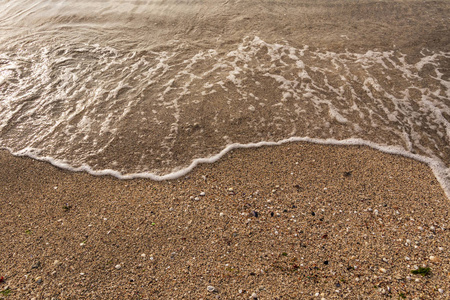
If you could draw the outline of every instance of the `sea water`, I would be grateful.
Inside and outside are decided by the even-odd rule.
[[[438,43],[408,46],[408,33],[398,39],[401,46],[394,45],[395,37],[386,37],[386,43],[359,36],[365,29],[353,30],[343,25],[346,18],[333,17],[339,32],[328,29],[325,16],[337,9],[332,2],[252,1],[212,1],[206,4],[199,1],[90,1],[60,0],[46,1],[13,0],[0,2],[0,146],[14,154],[28,156],[72,170],[82,170],[95,174],[109,174],[122,178],[146,177],[159,180],[183,176],[199,163],[215,161],[232,148],[279,144],[291,141],[305,141],[328,144],[363,144],[386,152],[400,154],[420,160],[430,165],[445,190],[450,191],[450,50]],[[380,34],[371,32],[368,27],[367,34],[378,38]],[[278,22],[265,19],[280,15]],[[307,19],[316,15],[324,22]],[[342,5],[352,8],[352,4],[343,0]],[[316,25],[319,31],[309,28],[308,24]],[[364,17],[365,6],[358,10]],[[288,32],[283,24],[292,26]]]

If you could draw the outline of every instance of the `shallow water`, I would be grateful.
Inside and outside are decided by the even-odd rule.
[[[445,188],[450,177],[450,52],[448,33],[450,21],[450,4],[445,1],[385,1],[198,1],[78,1],[70,0],[37,1],[15,0],[1,2],[0,9],[0,146],[18,155],[27,155],[73,169],[81,169],[100,174],[108,173],[124,178],[137,176],[161,179],[184,174],[202,158],[215,160],[229,148],[258,143],[297,140],[331,143],[364,143],[377,148],[414,157],[430,164]]]

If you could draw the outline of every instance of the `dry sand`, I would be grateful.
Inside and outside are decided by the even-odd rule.
[[[1,299],[248,299],[255,295],[260,299],[380,299],[388,297],[395,299],[446,299],[450,298],[449,233],[449,202],[429,168],[424,164],[398,156],[385,154],[365,147],[348,147],[293,143],[280,146],[235,150],[216,163],[199,166],[186,177],[178,180],[159,182],[144,180],[121,181],[111,177],[96,177],[83,173],[71,173],[28,158],[17,158],[4,151],[0,153],[0,222],[1,230],[0,254]],[[416,267],[430,267],[430,272],[425,276],[410,273]]]

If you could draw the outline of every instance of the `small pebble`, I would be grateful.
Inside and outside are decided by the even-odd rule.
[[[383,273],[386,273],[388,271],[384,268],[380,268],[379,270]]]
[[[220,217],[224,216],[224,213],[222,211],[219,215]]]
[[[39,284],[42,283],[43,279],[42,281],[42,277],[39,276],[35,278],[35,282]]]
[[[201,196],[205,196],[205,192],[201,192],[199,195]]]
[[[444,290],[440,288],[438,289],[439,293],[443,294],[444,292]]]
[[[215,287],[211,286],[207,286],[207,288],[208,292],[212,292],[211,293],[216,291]]]
[[[115,267],[115,269],[119,270],[123,267],[119,264],[117,264]]]
[[[254,292],[253,294],[252,292],[251,298],[253,299],[257,299],[258,298],[256,292]]]
[[[141,257],[145,258],[147,256],[145,255],[147,254],[143,253],[142,252]]]
[[[394,277],[396,280],[401,280],[404,278],[399,274],[395,274]]]
[[[429,260],[434,263],[439,262],[439,258],[435,256],[431,256],[430,255]]]

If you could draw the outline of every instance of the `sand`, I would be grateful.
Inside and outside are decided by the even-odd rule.
[[[110,177],[97,177],[82,173],[72,173],[32,159],[14,157],[5,151],[0,152],[0,222],[2,237],[0,244],[0,299],[248,299],[255,296],[259,299],[397,299],[446,299],[450,298],[449,233],[449,202],[428,166],[413,160],[387,154],[362,146],[329,146],[301,143],[292,143],[279,146],[235,150],[214,164],[201,165],[186,177],[171,181],[157,182],[142,179],[123,181]],[[410,272],[418,267],[431,268],[425,276]]]

